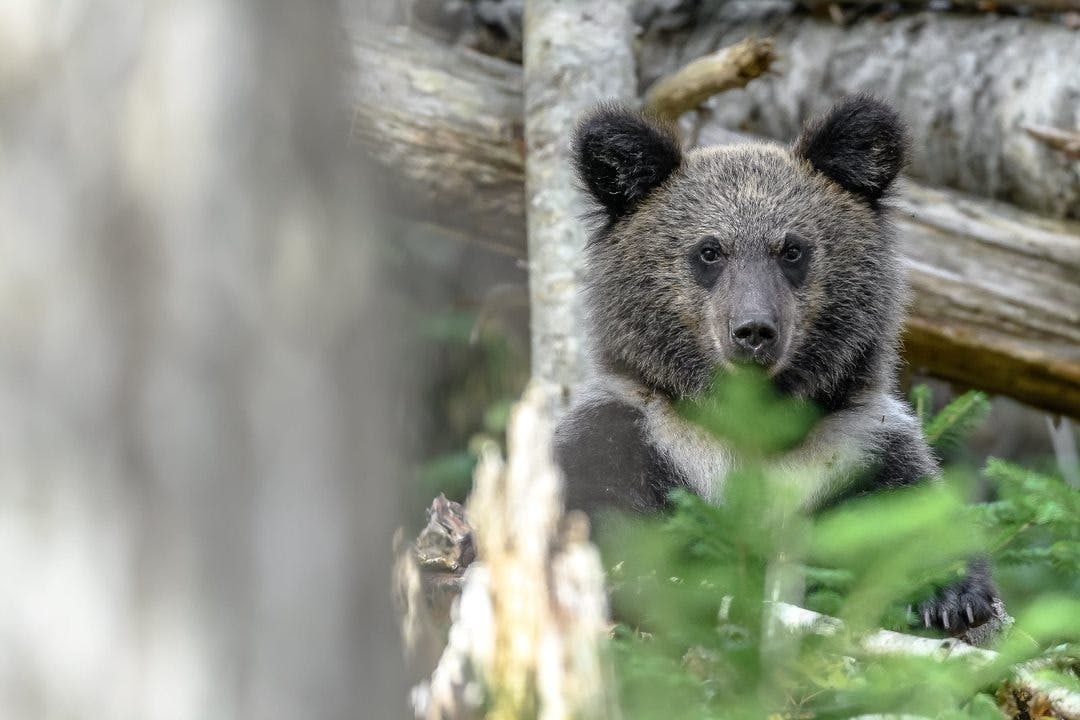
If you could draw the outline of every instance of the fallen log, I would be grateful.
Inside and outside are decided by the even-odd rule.
[[[905,357],[912,365],[949,380],[1009,396],[1056,413],[1080,418],[1080,259],[1080,225],[1031,215],[1003,204],[908,183],[900,197],[898,222],[915,292],[905,342]],[[494,238],[521,249],[524,243],[523,162],[520,147],[521,107],[521,68],[447,47],[403,29],[374,40],[357,40],[355,48],[377,70],[359,84],[364,88],[390,87],[405,81],[407,89],[357,96],[353,138],[385,167],[387,179],[403,198],[402,210],[415,217],[464,228],[481,238]],[[715,122],[701,135],[705,142],[723,141]]]
[[[946,186],[1005,201],[1051,216],[1080,218],[1080,168],[1073,157],[1024,132],[1025,125],[1072,130],[1080,128],[1080,73],[1067,71],[1080,66],[1080,41],[1066,23],[1046,22],[1030,17],[1006,17],[985,12],[965,15],[936,11],[902,14],[882,23],[882,15],[861,13],[860,9],[899,7],[909,11],[946,5],[929,0],[731,0],[721,3],[643,3],[651,7],[638,46],[640,87],[646,88],[693,61],[750,36],[766,37],[777,33],[778,76],[754,83],[747,93],[726,93],[716,116],[727,127],[780,139],[790,139],[808,114],[825,109],[839,95],[867,88],[897,106],[911,124],[915,150],[910,174],[935,186]],[[1075,23],[1077,0],[953,0],[947,7],[956,10],[1010,9],[1039,15],[1065,12]],[[497,0],[488,4],[508,10],[499,14],[499,30],[509,38],[520,37],[519,14],[510,10],[524,0]],[[862,20],[842,24],[800,13],[799,7],[851,8]],[[664,18],[678,21],[667,29]]]
[[[913,366],[945,379],[1007,394],[1059,414],[1077,416],[1080,405],[1080,227],[1039,226],[1038,219],[989,201],[977,201],[953,191],[935,190],[910,184],[898,201],[898,222],[914,297],[904,335],[905,357]]]
[[[966,16],[929,12],[903,16],[884,22],[866,18],[846,27],[805,15],[770,16],[752,22],[700,25],[678,41],[696,49],[724,46],[749,35],[773,37],[779,58],[772,74],[710,103],[713,124],[782,140],[792,139],[808,116],[822,111],[843,95],[867,89],[893,104],[909,123],[913,142],[909,174],[932,185],[950,187],[1001,200],[1054,217],[1080,218],[1080,164],[1026,133],[1025,125],[1072,129],[1080,126],[1080,73],[1065,70],[1080,67],[1080,41],[1075,33],[1061,25],[1014,17]],[[686,54],[673,40],[666,61],[659,48],[652,48],[649,74],[669,74],[686,61]]]
[[[510,245],[521,252],[525,237],[523,161],[524,145],[521,67],[467,49],[450,47],[414,31],[398,28],[381,33],[357,34],[353,46],[357,67],[366,69],[355,77],[350,143],[361,148],[382,172],[382,206],[410,217],[430,219],[449,228],[474,234],[488,241]]]

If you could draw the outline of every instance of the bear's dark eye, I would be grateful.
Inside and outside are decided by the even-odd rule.
[[[715,284],[723,269],[724,251],[715,237],[710,236],[705,238],[695,246],[689,257],[691,270],[698,283],[704,287],[710,288]]]
[[[799,287],[805,282],[809,265],[808,261],[812,247],[799,236],[794,233],[790,232],[785,235],[784,242],[779,255],[779,264],[781,270],[792,286]]]

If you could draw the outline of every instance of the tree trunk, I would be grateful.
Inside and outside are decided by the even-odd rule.
[[[915,292],[904,353],[911,364],[952,381],[1001,393],[1055,412],[1080,418],[1080,288],[1075,279],[1080,269],[1080,224],[1038,217],[1003,204],[908,183],[899,201],[898,223]],[[386,56],[366,82],[390,86],[405,76],[423,79],[424,94],[360,95],[355,134],[385,164],[388,177],[396,175],[395,184],[416,189],[419,201],[408,208],[411,215],[441,222],[446,204],[457,205],[453,222],[477,214],[479,239],[509,243],[520,252],[523,241],[523,165],[517,140],[507,129],[520,126],[520,68],[487,58],[481,62],[469,51],[451,51],[415,33],[400,32],[378,41],[358,41],[357,54],[382,53]],[[702,142],[728,142],[735,136],[712,123],[701,133]],[[416,110],[408,126],[393,120]],[[456,177],[452,187],[443,182],[443,171]],[[446,199],[427,200],[444,191]]]
[[[529,0],[526,4],[524,27],[524,88],[527,159],[525,169],[533,377],[560,387],[562,400],[555,409],[558,414],[568,404],[571,392],[584,376],[583,313],[580,298],[581,253],[586,241],[586,230],[581,218],[588,210],[576,186],[569,142],[578,117],[602,98],[633,102],[636,92],[634,59],[632,51],[633,31],[629,5],[622,0],[602,0],[586,3],[573,0]]]

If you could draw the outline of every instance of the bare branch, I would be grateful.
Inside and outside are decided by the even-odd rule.
[[[715,53],[693,60],[675,73],[659,80],[652,85],[645,96],[644,109],[668,121],[675,121],[685,112],[695,109],[712,96],[730,89],[740,88],[767,71],[775,58],[772,40],[748,38]]]
[[[1051,127],[1031,125],[1025,125],[1023,129],[1032,137],[1045,143],[1051,147],[1062,152],[1071,159],[1080,160],[1080,131],[1069,131]]]

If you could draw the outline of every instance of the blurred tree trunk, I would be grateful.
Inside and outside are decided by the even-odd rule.
[[[345,66],[337,1],[175,0],[144,4],[106,0],[93,3],[24,3],[0,12],[0,147],[0,239],[6,261],[0,265],[0,507],[3,513],[0,549],[7,589],[0,596],[0,718],[91,717],[100,720],[198,718],[401,718],[405,689],[387,584],[391,535],[400,513],[400,446],[409,436],[402,407],[411,407],[408,366],[398,354],[404,290],[394,290],[378,258],[378,223],[364,203],[364,180],[345,144],[348,116],[341,100]]]

